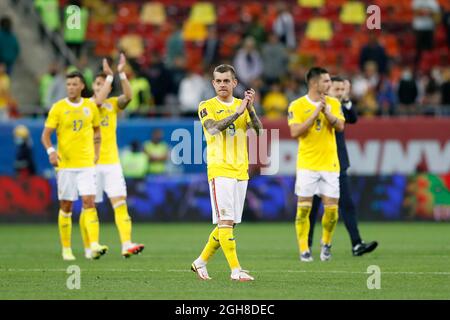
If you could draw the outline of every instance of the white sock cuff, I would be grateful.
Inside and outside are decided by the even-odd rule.
[[[67,213],[62,210],[59,210],[59,215],[60,215],[66,218],[70,218],[72,216],[72,212]]]
[[[122,201],[118,201],[113,207],[115,209],[121,206],[126,204],[126,201],[124,200],[120,200]]]

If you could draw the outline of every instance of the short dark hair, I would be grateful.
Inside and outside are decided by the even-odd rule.
[[[326,69],[319,67],[313,67],[307,72],[306,76],[306,80],[307,84],[312,80],[320,76],[320,75],[329,73]]]
[[[232,74],[233,78],[236,78],[236,72],[233,66],[226,64],[221,64],[214,69],[213,73],[217,72],[220,73],[225,73],[229,71]]]
[[[107,76],[105,72],[101,71],[96,74],[94,79],[98,79],[96,78],[100,77],[104,79],[106,79]]]
[[[83,75],[80,71],[74,71],[72,72],[71,72],[66,75],[66,79],[77,78],[79,78],[86,87],[86,83],[85,79]]]
[[[12,28],[12,21],[9,16],[2,16],[0,19],[0,29],[4,30],[8,32],[10,32]]]
[[[344,79],[342,77],[338,76],[333,76],[332,78],[331,76],[331,81],[334,82],[344,82]]]

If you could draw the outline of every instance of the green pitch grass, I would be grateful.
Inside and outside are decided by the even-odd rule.
[[[319,243],[320,227],[316,229],[316,240],[313,249],[314,263],[303,263],[299,261],[293,224],[267,223],[253,224],[245,223],[235,230],[241,264],[255,276],[256,281],[249,283],[237,283],[229,280],[229,271],[222,252],[218,252],[209,265],[209,272],[213,280],[207,282],[198,280],[195,274],[189,270],[191,262],[198,256],[212,227],[208,224],[134,224],[134,239],[145,244],[147,249],[140,255],[124,260],[120,255],[117,232],[113,224],[101,224],[101,242],[110,246],[110,253],[96,261],[87,261],[83,256],[80,234],[76,225],[73,231],[73,246],[77,261],[64,263],[61,258],[56,225],[0,225],[0,299],[266,299],[450,299],[450,247],[448,223],[365,223],[360,225],[361,232],[366,240],[376,239],[381,243],[377,251],[362,257],[351,256],[348,236],[342,223],[338,226],[332,251],[333,259],[327,263],[319,260]],[[69,265],[78,265],[81,270],[81,289],[69,290],[65,284],[69,275],[65,271]],[[367,267],[375,264],[381,269],[381,289],[367,289]]]

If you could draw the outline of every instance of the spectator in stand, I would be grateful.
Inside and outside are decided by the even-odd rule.
[[[290,104],[293,101],[306,94],[307,92],[306,82],[303,80],[304,81],[299,80],[293,75],[289,75],[289,76],[284,82],[285,93],[287,98]]]
[[[50,89],[56,76],[58,75],[60,66],[57,64],[59,63],[53,62],[49,65],[47,72],[40,77],[39,82],[39,86],[40,106],[43,110],[47,111],[48,106],[49,106],[53,105],[48,101]]]
[[[144,149],[146,154],[148,158],[148,174],[162,174],[166,172],[167,168],[166,163],[168,159],[169,155],[169,146],[164,142],[163,137],[163,131],[160,129],[156,129],[152,131],[151,140],[144,144]]]
[[[152,92],[156,106],[162,106],[166,103],[165,99],[167,95],[171,89],[172,84],[171,83],[171,74],[169,70],[164,63],[160,54],[156,52],[152,52],[151,63],[149,67],[146,71],[146,76],[150,83]]]
[[[188,72],[187,76],[182,80],[179,89],[178,99],[180,103],[180,109],[182,116],[191,117],[196,117],[198,113],[198,106],[201,101],[206,88],[206,84],[203,78],[200,74],[199,70],[193,70]]]
[[[288,54],[286,49],[279,41],[277,36],[273,33],[269,35],[268,42],[263,45],[261,54],[263,62],[263,73],[265,81],[269,84],[280,81],[282,77],[284,77],[287,72],[288,58]]]
[[[438,2],[435,0],[412,0],[412,8],[414,12],[414,16],[412,25],[416,36],[416,64],[418,64],[420,60],[422,52],[427,50],[431,50],[433,47],[434,32],[436,23],[439,19],[440,8]]]
[[[368,61],[373,61],[377,64],[378,70],[381,75],[385,74],[387,67],[388,58],[384,48],[378,41],[378,35],[374,32],[369,32],[369,40],[367,44],[361,48],[359,59],[359,65],[362,72],[365,66]]]
[[[205,41],[204,40],[203,53],[203,64],[206,66],[212,65],[216,65],[218,62],[220,58],[220,40],[217,33],[217,28],[214,26],[210,26],[208,29],[208,35]]]
[[[279,83],[273,83],[269,91],[263,99],[262,105],[264,112],[265,117],[268,119],[279,119],[286,118],[287,114],[287,111],[289,103],[288,99],[282,91],[282,89]]]
[[[12,32],[12,22],[10,18],[4,15],[0,20],[0,63],[4,63],[6,66],[6,73],[11,76],[13,69],[13,67],[17,59],[20,52],[20,47],[18,41],[16,37]]]
[[[440,104],[441,100],[441,91],[442,77],[439,68],[436,67],[432,69],[430,74],[426,76],[425,84],[424,88],[424,94],[421,103],[423,109],[418,111],[422,114],[433,115],[436,113],[436,110]]]
[[[0,63],[0,121],[5,121],[9,119],[9,114],[10,94],[10,79],[7,73],[6,72],[6,66],[4,63]]]
[[[391,116],[395,115],[396,109],[395,111],[396,103],[396,95],[395,91],[391,82],[387,76],[381,76],[380,80],[377,87],[377,103],[379,107],[379,111],[378,114],[384,116],[388,115]]]
[[[65,98],[67,96],[66,87],[66,73],[63,67],[57,71],[59,72],[54,76],[54,77],[52,82],[48,90],[45,100],[47,104],[42,107],[44,107],[46,111],[50,110],[51,106],[58,101]]]
[[[174,31],[171,35],[167,40],[166,45],[166,63],[169,68],[174,66],[175,60],[177,58],[185,56],[185,52],[184,41],[182,35],[182,23],[176,23],[175,25],[176,27]]]
[[[413,76],[413,74],[410,68],[404,68],[399,84],[398,89],[398,97],[399,107],[400,114],[408,114],[415,110],[416,106],[416,103],[418,95],[418,87],[416,82]]]
[[[375,115],[378,111],[379,108],[377,103],[376,94],[376,89],[378,85],[380,79],[377,68],[377,64],[373,61],[367,61],[364,67],[364,74],[358,74],[353,78],[352,83],[352,93],[357,101],[358,107],[358,111],[363,114],[368,115]]]
[[[127,66],[126,69],[127,78],[129,79],[130,84],[133,94],[132,100],[129,103],[125,111],[128,114],[132,117],[137,116],[144,116],[148,114],[154,106],[154,101],[153,97],[151,93],[151,88],[149,83],[147,79],[141,74],[136,74],[131,67]]]
[[[181,82],[185,77],[187,73],[186,68],[186,61],[184,57],[176,57],[174,61],[174,65],[170,68],[169,67],[169,71],[171,75],[171,88],[170,93],[175,94],[173,95],[178,95]]]
[[[121,165],[123,169],[123,173],[125,177],[130,178],[135,178],[140,179],[145,178],[148,170],[148,160],[147,156],[141,149],[140,143],[137,141],[132,141],[130,150],[124,151],[121,155]]]
[[[27,127],[23,125],[17,125],[14,130],[14,141],[17,147],[16,151],[16,155],[14,165],[15,170],[18,175],[23,176],[27,176],[36,174],[35,165],[33,160],[32,149],[32,142],[29,131]]]
[[[266,32],[264,27],[261,23],[260,19],[261,18],[256,15],[252,15],[250,23],[246,26],[244,33],[244,37],[253,37],[255,40],[257,47],[259,48],[265,43],[266,39]]]
[[[261,57],[257,49],[256,48],[256,44],[254,38],[250,37],[245,38],[241,49],[239,49],[234,59],[234,66],[236,70],[239,81],[245,86],[248,87],[253,80],[261,76],[263,71],[263,65]]]
[[[441,87],[441,105],[446,106],[450,106],[450,67],[447,66],[444,70],[442,75],[442,79],[443,81]]]
[[[274,22],[273,26],[273,30],[280,40],[282,44],[283,44],[289,49],[293,50],[296,48],[295,27],[294,19],[289,9],[284,2],[279,2],[277,5],[278,14]]]
[[[450,6],[448,6],[444,14],[443,15],[443,21],[444,27],[446,31],[447,39],[447,47],[450,48]]]

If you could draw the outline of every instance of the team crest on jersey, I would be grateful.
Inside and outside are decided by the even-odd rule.
[[[208,115],[207,110],[206,108],[205,108],[201,110],[200,113],[200,117],[203,118]]]
[[[107,103],[105,103],[101,106],[107,109],[108,111],[112,111],[113,108],[111,104]]]
[[[87,116],[91,115],[90,114],[90,109],[86,107],[84,108],[83,109],[83,113]]]

